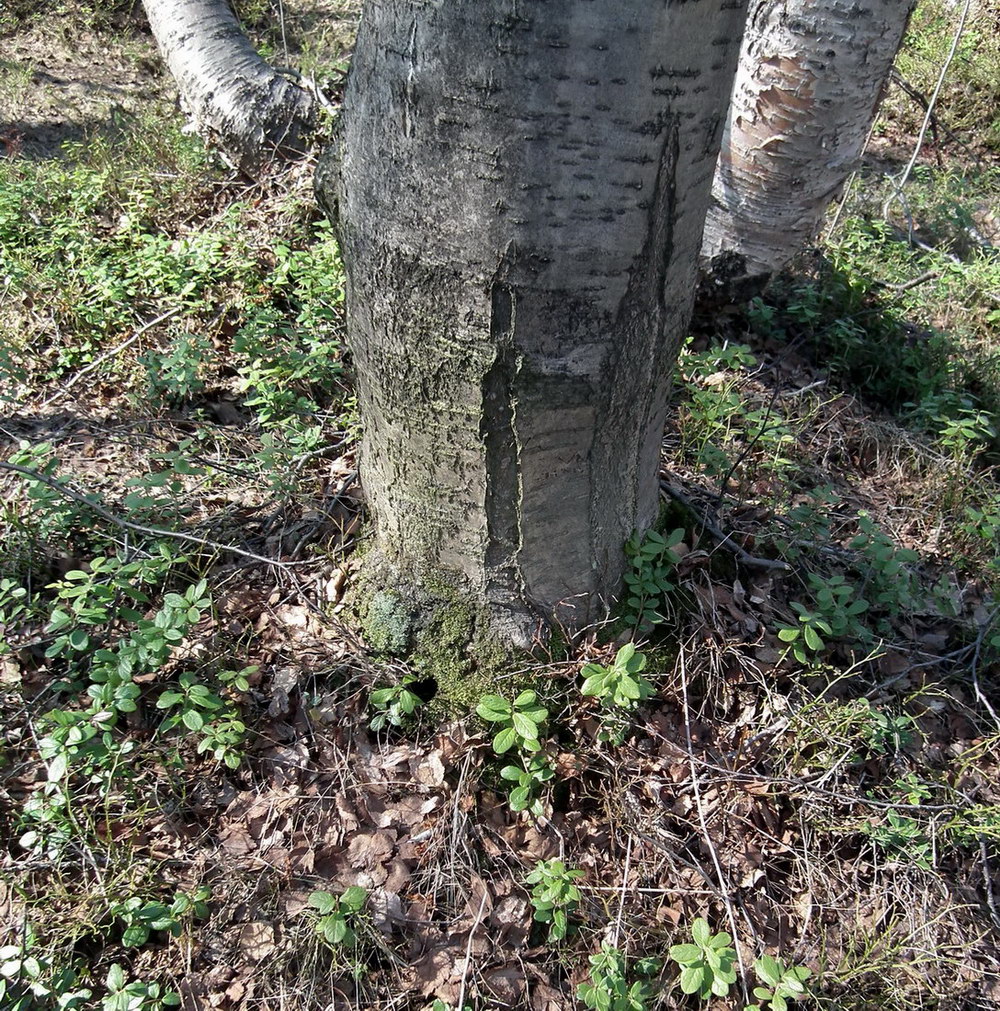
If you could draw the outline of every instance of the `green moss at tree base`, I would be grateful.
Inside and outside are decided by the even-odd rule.
[[[498,691],[501,683],[519,663],[513,648],[505,646],[493,630],[486,607],[441,574],[419,580],[399,578],[384,565],[369,559],[350,600],[368,646],[376,653],[405,660],[419,676],[436,681],[436,693],[427,708],[428,716],[441,718],[464,714],[475,707],[484,694]]]

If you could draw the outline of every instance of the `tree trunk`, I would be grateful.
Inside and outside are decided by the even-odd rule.
[[[225,0],[143,0],[149,23],[162,56],[178,86],[182,100],[200,132],[216,142],[245,171],[252,175],[274,160],[303,152],[305,146],[303,140],[314,120],[314,101],[310,94],[275,71],[254,51]]]
[[[408,0],[371,0],[365,9],[344,102],[341,155],[324,163],[317,186],[327,208],[339,204],[339,228],[348,284],[349,340],[356,366],[364,436],[360,471],[376,527],[376,552],[400,585],[419,587],[442,578],[483,603],[501,637],[527,645],[546,619],[575,630],[601,617],[621,582],[625,539],[655,522],[658,506],[658,466],[671,371],[690,311],[705,212],[746,9],[733,0],[666,3],[647,0],[489,0],[413,3]]]
[[[912,3],[907,0],[765,0],[754,4],[748,21],[706,224],[702,257],[706,262],[727,253],[717,264],[730,282],[739,277],[765,279],[817,236],[827,207],[858,164],[886,80],[905,31]]]

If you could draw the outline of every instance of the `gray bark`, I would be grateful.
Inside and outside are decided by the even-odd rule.
[[[650,527],[657,514],[659,456],[672,367],[691,309],[704,217],[746,9],[741,1],[564,0],[373,0],[366,5],[344,102],[340,162],[330,156],[317,186],[329,209],[336,203],[348,286],[349,333],[365,430],[360,471],[375,521],[377,554],[397,572],[423,580],[443,573],[485,603],[502,634],[524,645],[537,630],[539,616],[576,629],[602,616],[624,573],[623,544],[634,530]]]
[[[225,0],[142,0],[159,50],[179,88],[182,100],[199,132],[218,144],[246,172],[254,174],[274,160],[301,153],[314,118],[314,100],[309,93],[275,71],[254,51]]]
[[[751,6],[706,225],[702,258],[707,262],[725,253],[732,273],[733,254],[744,259],[738,263],[746,277],[765,277],[781,267],[816,236],[828,206],[858,163],[886,80],[903,37],[913,3],[906,0],[764,0]]]

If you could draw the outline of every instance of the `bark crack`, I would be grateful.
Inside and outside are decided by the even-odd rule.
[[[507,248],[490,286],[490,335],[495,357],[482,378],[481,436],[484,444],[486,481],[485,492],[486,541],[485,562],[487,598],[498,604],[523,610],[524,593],[518,558],[521,548],[521,496],[520,447],[516,430],[516,379],[520,366],[520,357],[514,342],[516,303],[514,291],[507,277],[510,261],[510,247]]]

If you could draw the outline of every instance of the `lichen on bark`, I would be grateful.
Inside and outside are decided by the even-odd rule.
[[[487,608],[452,574],[435,572],[405,577],[370,553],[365,560],[365,568],[350,598],[367,644],[374,653],[404,660],[415,673],[436,683],[432,709],[442,716],[468,712],[485,693],[497,690],[499,680],[517,667],[519,660],[514,650],[499,636]]]

